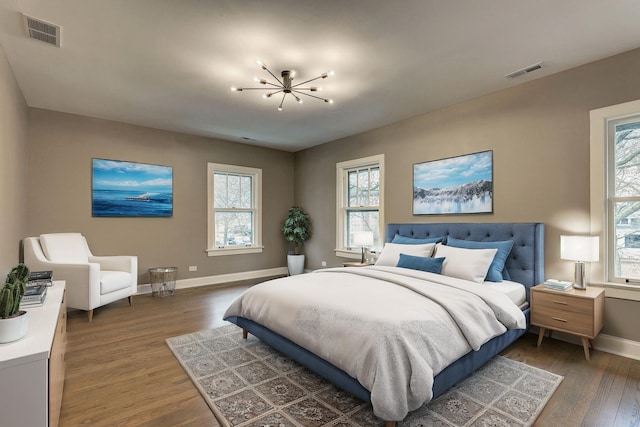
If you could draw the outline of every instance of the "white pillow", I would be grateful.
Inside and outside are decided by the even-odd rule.
[[[434,257],[445,257],[441,272],[442,275],[468,280],[479,283],[483,283],[493,260],[497,252],[496,248],[488,249],[472,249],[460,248],[439,244],[437,244]]]
[[[408,255],[427,257],[431,257],[435,243],[411,245],[413,244],[403,244],[385,243],[384,247],[375,264],[379,266],[391,266],[395,267],[397,265],[401,253]]]

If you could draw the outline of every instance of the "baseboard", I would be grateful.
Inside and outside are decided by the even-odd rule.
[[[596,337],[593,344],[595,349],[626,357],[637,360],[640,360],[640,342],[630,340],[605,334],[601,334]]]
[[[640,342],[630,340],[605,334],[599,334],[592,342],[594,349],[629,358],[636,360],[640,360]],[[554,339],[558,339],[567,342],[583,346],[580,338],[570,334],[554,331],[552,335]],[[538,328],[532,325],[530,332],[538,335]],[[545,333],[545,339],[547,339]]]
[[[178,280],[176,282],[176,289],[183,289],[203,286],[220,284],[252,279],[264,278],[282,275],[287,275],[288,271],[287,267],[280,267],[276,268],[250,271],[194,278]],[[137,290],[138,295],[151,293],[151,284],[139,284]]]

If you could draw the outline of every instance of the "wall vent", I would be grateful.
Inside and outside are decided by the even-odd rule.
[[[55,46],[60,48],[61,36],[61,27],[33,17],[28,16],[23,14],[23,20],[26,32],[29,37]]]
[[[512,72],[506,75],[504,76],[509,79],[513,79],[519,77],[537,70],[542,69],[542,62],[540,62],[529,66]]]

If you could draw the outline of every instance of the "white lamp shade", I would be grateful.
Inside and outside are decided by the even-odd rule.
[[[355,232],[353,237],[353,241],[354,245],[366,247],[368,246],[372,246],[374,242],[374,239],[373,232],[369,231],[365,231],[361,232]]]
[[[560,247],[561,259],[567,260],[589,262],[594,262],[599,260],[599,237],[596,236],[561,235]]]

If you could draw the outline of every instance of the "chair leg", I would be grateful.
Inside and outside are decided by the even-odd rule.
[[[92,320],[93,314],[93,310],[89,310],[88,313],[88,319],[90,323]]]
[[[130,307],[131,305],[132,307],[133,296],[129,296],[128,299]]]

